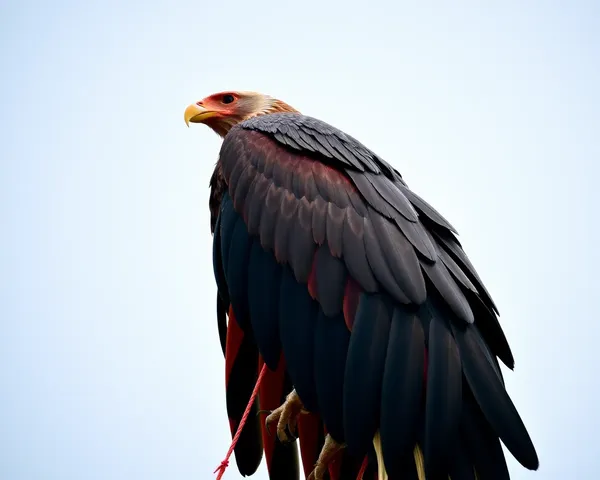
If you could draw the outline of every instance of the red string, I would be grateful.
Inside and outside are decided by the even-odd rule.
[[[226,469],[229,465],[229,459],[233,452],[249,415],[252,405],[253,405],[259,390],[260,385],[266,372],[266,365],[264,363],[247,406],[238,426],[236,433],[232,440],[232,442],[225,458],[213,473],[219,472],[216,480],[221,480],[222,477]]]
[[[368,465],[368,456],[365,456],[360,470],[357,477],[357,480],[362,480]]]

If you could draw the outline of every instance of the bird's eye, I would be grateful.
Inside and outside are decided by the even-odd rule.
[[[234,96],[230,94],[225,94],[222,99],[222,103],[226,104],[230,104],[231,103],[235,100]]]

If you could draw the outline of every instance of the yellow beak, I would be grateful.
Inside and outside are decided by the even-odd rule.
[[[216,115],[217,115],[217,112],[209,110],[197,104],[190,104],[185,110],[184,115],[184,119],[187,126],[189,127],[189,123],[202,123],[207,119]]]

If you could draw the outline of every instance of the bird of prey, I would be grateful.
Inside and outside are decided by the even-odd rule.
[[[267,370],[234,452],[238,469],[244,477],[255,473],[265,453],[270,480],[293,480],[300,477],[300,462],[306,479],[365,479],[448,480],[498,480],[510,478],[501,443],[525,468],[536,470],[540,462],[531,438],[506,390],[498,359],[512,370],[515,361],[499,321],[497,307],[456,237],[457,231],[440,213],[410,189],[396,169],[352,136],[316,118],[307,116],[280,100],[256,92],[234,91],[213,94],[185,108],[185,123],[204,123],[224,139],[210,183],[209,203],[217,297],[217,320],[225,359],[226,405],[232,435],[236,431],[264,364]]]

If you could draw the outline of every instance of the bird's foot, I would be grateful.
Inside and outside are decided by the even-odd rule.
[[[341,449],[345,448],[345,444],[339,444],[327,433],[323,447],[320,453],[314,469],[309,476],[307,480],[324,480],[326,472],[327,472],[329,465]]]
[[[270,435],[270,425],[277,421],[277,436],[282,443],[286,443],[295,439],[294,434],[297,425],[298,417],[301,413],[306,413],[300,398],[294,389],[286,398],[284,403],[270,414],[266,419],[266,428]]]

